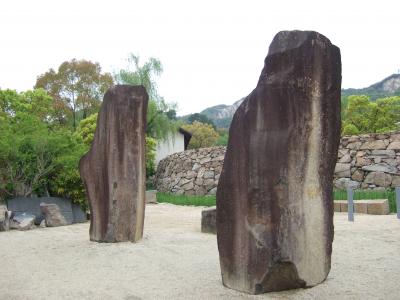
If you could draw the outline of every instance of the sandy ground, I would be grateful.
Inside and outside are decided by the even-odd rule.
[[[0,233],[0,299],[124,299],[128,300],[147,299],[400,299],[400,222],[395,215],[381,216],[355,215],[355,223],[347,222],[347,214],[341,213],[335,214],[335,236],[332,269],[327,280],[322,284],[313,288],[253,296],[240,293],[223,287],[221,283],[216,236],[200,233],[200,217],[202,208],[176,206],[167,204],[147,205],[144,239],[136,244],[129,243],[107,244],[90,242],[88,236],[88,223],[55,228],[46,228],[23,232],[13,231]]]

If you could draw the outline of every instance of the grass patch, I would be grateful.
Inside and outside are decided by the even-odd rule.
[[[156,195],[157,201],[160,203],[168,203],[178,205],[200,206],[206,206],[208,207],[217,205],[216,204],[216,197],[214,196],[198,196],[178,195],[158,192]]]
[[[393,190],[378,191],[368,190],[355,190],[354,193],[354,199],[355,201],[360,200],[365,200],[384,199],[388,199],[389,203],[390,210],[391,214],[396,212],[396,206],[395,191]],[[334,191],[333,198],[334,196],[334,200],[347,200],[347,192],[342,190],[337,190],[339,191]]]

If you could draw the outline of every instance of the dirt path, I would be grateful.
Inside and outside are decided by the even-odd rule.
[[[315,288],[253,296],[239,293],[222,286],[221,282],[217,248],[215,235],[200,233],[200,216],[202,208],[177,206],[165,204],[147,206],[144,239],[136,244],[129,243],[105,244],[90,242],[88,236],[88,224],[83,224],[54,228],[46,228],[23,232],[13,231],[0,233],[0,299],[174,299],[400,299],[400,222],[395,215],[384,216],[356,215],[354,224],[347,222],[346,214],[335,214],[335,235],[332,270],[327,280]]]

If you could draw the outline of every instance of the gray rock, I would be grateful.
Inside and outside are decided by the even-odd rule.
[[[217,212],[216,207],[212,207],[202,211],[201,218],[201,232],[205,233],[209,233],[216,234],[216,216]]]
[[[48,227],[55,227],[68,225],[68,224],[63,215],[61,214],[60,209],[58,205],[53,203],[52,204],[42,203],[41,202],[40,207],[41,211],[45,218],[47,228]]]
[[[42,220],[39,226],[41,228],[46,228],[46,221],[44,220]]]
[[[8,231],[10,228],[10,212],[5,205],[0,205],[0,231]]]
[[[350,155],[351,154],[346,154],[337,162],[342,163],[350,163],[352,159]]]
[[[390,150],[400,150],[400,141],[395,141],[391,143],[390,143],[387,149]]]
[[[206,179],[214,178],[214,171],[205,171],[204,174],[203,178]]]
[[[351,164],[347,163],[337,163],[334,170],[335,176],[340,177],[350,177],[351,175]]]
[[[398,174],[399,173],[396,167],[391,166],[385,163],[379,163],[381,164],[377,164],[365,166],[362,167],[362,170],[370,172],[382,172],[394,174]]]
[[[15,215],[10,220],[10,228],[20,230],[22,231],[29,230],[35,227],[34,223],[36,216],[31,214],[23,213]]]
[[[374,156],[378,156],[384,158],[393,158],[397,155],[396,154],[394,150],[372,150],[371,154],[374,158]]]
[[[364,182],[370,184],[382,187],[388,187],[391,185],[392,181],[392,177],[388,174],[381,172],[371,172],[365,177]]]
[[[356,181],[354,181],[349,178],[340,178],[336,180],[335,179],[334,186],[338,189],[344,190],[348,188],[355,189],[361,188],[360,187],[361,183]]]
[[[400,176],[392,176],[392,181],[391,185],[393,188],[398,187],[400,187]]]
[[[387,146],[383,140],[373,140],[375,141],[370,141],[366,142],[361,145],[360,150],[382,150],[386,149]]]

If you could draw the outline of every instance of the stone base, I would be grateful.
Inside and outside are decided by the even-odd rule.
[[[390,213],[390,211],[388,199],[378,199],[376,200],[358,200],[354,201],[354,212],[357,213],[369,214],[378,215],[385,215]],[[335,200],[334,203],[334,208],[335,212],[348,212],[348,204],[347,200]]]

